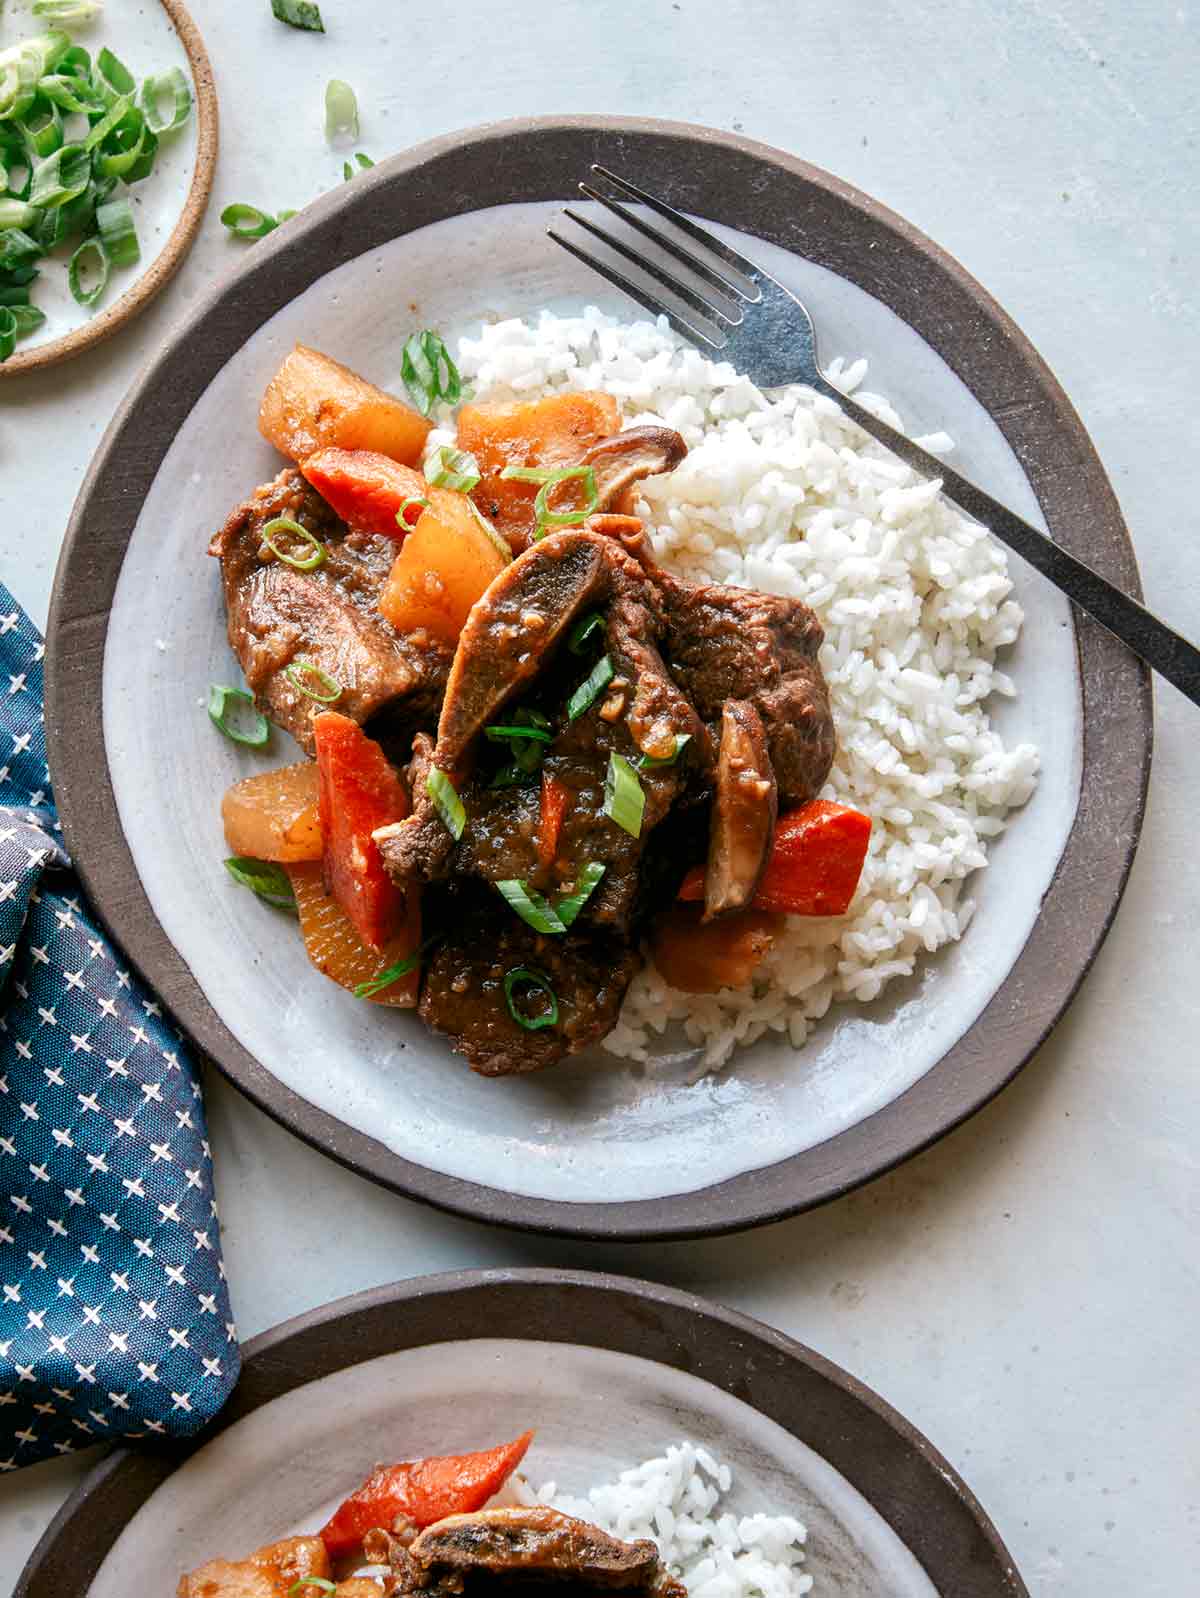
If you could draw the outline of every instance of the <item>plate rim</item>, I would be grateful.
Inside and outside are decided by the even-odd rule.
[[[108,610],[140,502],[180,421],[248,333],[335,265],[430,222],[484,208],[470,184],[502,173],[507,202],[561,198],[592,158],[629,165],[646,154],[668,162],[676,203],[707,217],[715,200],[723,220],[807,255],[847,277],[901,316],[951,366],[1002,429],[1059,539],[1137,597],[1142,591],[1131,541],[1102,465],[1074,408],[1025,335],[952,256],[895,213],[819,168],[752,140],[693,125],[637,117],[548,117],[502,121],[425,141],[322,198],[266,240],[204,297],[140,374],[110,424],[79,490],[54,579],[47,636],[47,736],[60,819],[78,871],[101,918],[195,1043],[253,1102],[311,1145],[392,1190],[463,1216],[548,1235],[603,1240],[650,1241],[718,1235],[784,1218],[840,1196],[922,1151],[990,1101],[1032,1057],[1069,1005],[1111,926],[1134,858],[1146,801],[1153,733],[1150,671],[1097,624],[1072,612],[1083,705],[1081,792],[1067,842],[1022,952],[980,1015],[923,1077],[887,1105],[817,1146],[692,1192],[608,1203],[536,1198],[446,1175],[404,1158],[280,1084],[228,1031],[160,927],[141,886],[117,815],[104,742],[100,695]],[[394,191],[406,201],[401,218],[389,216],[387,196]],[[931,280],[937,286],[936,315],[922,301]]]
[[[181,0],[157,0],[170,21],[189,60],[197,119],[197,141],[193,174],[179,215],[160,253],[124,293],[93,318],[55,339],[16,352],[0,365],[0,378],[42,370],[81,354],[112,336],[137,317],[177,273],[192,245],[207,208],[214,182],[219,143],[219,110],[212,65],[198,27]]]
[[[311,1382],[390,1353],[493,1334],[499,1324],[517,1339],[586,1346],[638,1357],[699,1377],[772,1419],[836,1469],[889,1525],[939,1590],[960,1598],[1029,1598],[1029,1592],[995,1525],[962,1476],[919,1429],[863,1381],[799,1340],[726,1305],[663,1284],[610,1273],[532,1267],[454,1271],[393,1282],[323,1304],[257,1335],[244,1345],[242,1376],[227,1406],[199,1438],[185,1444],[142,1450],[121,1446],[97,1465],[64,1503],[32,1552],[14,1590],[14,1598],[85,1598],[101,1563],[135,1512],[179,1466],[224,1430],[266,1404]],[[898,1455],[881,1463],[869,1450],[882,1440]],[[459,1337],[426,1337],[426,1329],[466,1328]],[[952,1545],[939,1542],[948,1525],[956,1531]],[[810,1422],[808,1433],[795,1429],[801,1415]]]

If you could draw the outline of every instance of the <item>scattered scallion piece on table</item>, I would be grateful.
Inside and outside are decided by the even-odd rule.
[[[234,203],[225,207],[220,214],[221,223],[238,239],[250,241],[262,238],[279,225],[278,219],[254,206],[242,203]]]
[[[432,485],[468,493],[478,485],[481,476],[476,458],[468,452],[443,444],[434,450],[425,467],[425,476]]]
[[[254,705],[253,696],[245,690],[213,683],[210,687],[207,711],[215,726],[231,741],[251,747],[262,747],[268,742],[270,735],[270,724]],[[244,725],[238,726],[230,718],[231,710],[239,714]],[[249,726],[245,725],[247,713],[251,719]],[[248,713],[237,708],[249,706]]]
[[[426,792],[444,825],[456,841],[461,838],[466,824],[465,808],[450,778],[436,767],[431,767],[426,780]]]
[[[325,128],[327,138],[331,140],[337,137],[346,135],[356,139],[359,132],[357,101],[353,88],[344,80],[331,79],[325,89]]]
[[[374,161],[363,152],[356,152],[354,159],[360,170],[371,169],[375,165]],[[343,162],[343,177],[346,182],[350,181],[358,174],[349,160]]]
[[[521,879],[508,879],[495,882],[496,888],[521,919],[534,930],[543,934],[563,934],[567,928],[554,909],[540,894],[533,890]]]
[[[632,837],[640,837],[645,804],[645,794],[636,771],[624,756],[611,751],[606,775],[603,813]]]
[[[295,660],[285,668],[285,676],[300,693],[322,705],[331,705],[341,698],[343,690],[340,683],[321,668],[306,660]]]
[[[247,857],[232,857],[225,860],[225,867],[234,881],[249,889],[266,902],[280,908],[296,909],[295,896],[289,878],[280,865]]]
[[[319,7],[310,0],[271,0],[272,12],[276,19],[298,29],[324,33],[325,30]]]
[[[443,340],[432,330],[427,329],[409,336],[402,353],[401,375],[410,396],[422,415],[429,417],[436,402],[456,405],[463,394],[460,374]]]
[[[524,1030],[535,1031],[556,1024],[559,1018],[559,1007],[557,997],[547,974],[535,968],[518,967],[506,972],[504,979],[504,989],[507,1007],[514,1022]],[[519,985],[530,989],[525,1002],[543,993],[548,1001],[549,1007],[531,1016],[519,1007],[515,990]]]
[[[586,679],[577,687],[568,700],[567,707],[568,720],[572,722],[588,710],[614,676],[614,669],[610,657],[606,653],[598,660]]]
[[[262,543],[275,557],[297,571],[306,572],[314,570],[325,561],[327,554],[326,547],[313,533],[291,518],[287,517],[277,517],[266,523],[261,530]],[[275,541],[286,536],[290,540],[298,540],[311,552],[301,557]]]

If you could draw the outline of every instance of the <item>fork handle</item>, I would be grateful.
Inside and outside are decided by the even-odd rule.
[[[1006,507],[824,380],[813,386],[834,400],[857,424],[923,475],[942,480],[943,492],[963,510],[983,524],[1194,703],[1200,705],[1200,651],[1133,599]]]

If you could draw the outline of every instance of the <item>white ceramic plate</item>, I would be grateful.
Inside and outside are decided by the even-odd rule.
[[[183,333],[132,403],[147,408],[186,369],[188,348],[231,313],[245,333],[195,390],[179,423],[148,442],[154,471],[143,499],[128,496],[108,537],[123,539],[103,643],[101,733],[122,842],[155,921],[237,1050],[312,1112],[285,1118],[326,1147],[330,1124],[352,1131],[396,1157],[383,1178],[472,1212],[569,1231],[712,1230],[813,1201],[855,1178],[830,1178],[764,1211],[759,1175],[787,1171],[896,1109],[971,1037],[1026,947],[1078,817],[1085,725],[1075,634],[1065,600],[1014,560],[1013,574],[1027,624],[1009,663],[1020,697],[993,712],[1008,740],[1033,740],[1045,755],[1040,787],[970,886],[980,907],[966,937],[872,1006],[836,1006],[801,1052],[772,1036],[739,1054],[724,1075],[693,1084],[686,1054],[644,1073],[598,1052],[542,1074],[499,1081],[477,1078],[412,1016],[382,1013],[314,976],[292,927],[236,887],[223,871],[219,794],[265,761],[216,737],[202,707],[210,681],[237,681],[215,566],[203,549],[233,503],[280,466],[254,427],[258,396],[286,351],[300,338],[395,388],[402,342],[416,325],[460,333],[487,317],[597,304],[624,313],[601,282],[545,239],[553,204],[525,203],[471,210],[358,249],[340,230],[340,261],[321,245],[320,214],[339,217],[344,230],[389,204],[388,169],[319,206],[288,243],[283,229],[256,272],[297,283],[267,315],[234,282]],[[728,237],[802,295],[815,317],[825,354],[868,355],[873,386],[888,394],[916,432],[944,428],[956,438],[959,466],[1034,521],[1042,514],[1029,481],[989,408],[911,325],[840,272],[732,230]],[[942,1089],[861,1157],[876,1168],[918,1147],[1002,1084],[1033,1046],[1008,1029],[996,1057],[957,1110]],[[1068,956],[1078,977],[1104,928],[1085,918]],[[86,873],[91,847],[78,797],[66,805],[72,841]],[[86,526],[98,490],[94,480],[83,493],[75,525]],[[741,1185],[741,1201],[706,1205],[699,1198]],[[117,422],[108,455],[129,438],[130,417]],[[509,1200],[463,1203],[484,1188]],[[290,758],[278,733],[268,764]],[[1133,847],[1128,826],[1115,893]],[[406,172],[409,189],[423,175],[420,160]],[[64,700],[64,711],[78,727],[79,706]],[[170,983],[170,971],[149,969],[151,980]]]

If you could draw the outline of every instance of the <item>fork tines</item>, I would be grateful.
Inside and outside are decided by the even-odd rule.
[[[580,192],[678,261],[713,292],[712,297],[702,294],[624,239],[568,207],[563,214],[606,248],[629,262],[702,320],[698,325],[647,287],[633,280],[608,261],[579,246],[550,227],[547,232],[554,241],[657,316],[662,314],[680,335],[718,352],[726,341],[721,329],[737,327],[743,319],[742,305],[760,301],[759,271],[754,264],[664,201],[600,165],[592,165],[592,174],[617,190],[623,200],[613,198],[587,183],[579,183]],[[658,214],[746,280],[743,285],[631,209],[624,201],[634,200]]]

